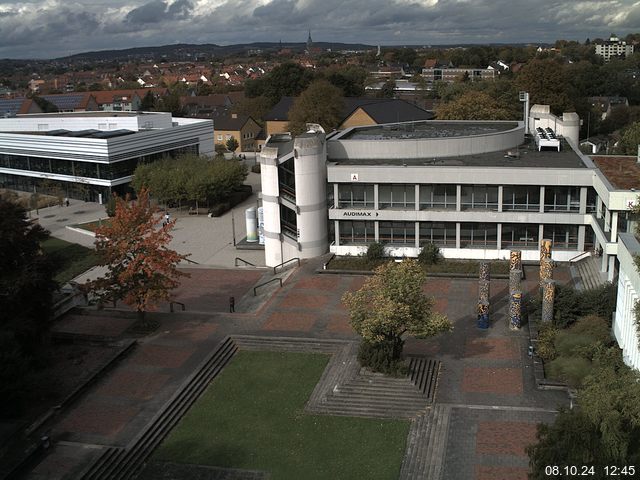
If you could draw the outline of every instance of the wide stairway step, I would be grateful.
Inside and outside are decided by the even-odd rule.
[[[407,447],[400,474],[400,480],[437,480],[442,479],[451,410],[450,406],[436,404],[430,411],[417,417],[412,421],[407,440]]]
[[[85,480],[112,479],[129,479],[136,473],[151,453],[160,443],[207,387],[211,381],[224,367],[237,351],[237,347],[231,338],[227,337],[219,346],[195,371],[176,392],[163,408],[156,415],[145,429],[126,449],[109,448],[80,478]]]

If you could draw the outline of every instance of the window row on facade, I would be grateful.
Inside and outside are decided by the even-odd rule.
[[[538,247],[540,236],[540,227],[536,224],[519,224],[435,222],[351,221],[337,221],[338,245],[364,245],[377,241],[392,245],[413,246],[429,242],[441,247],[498,248],[498,240],[500,237],[500,248],[520,247],[534,249]],[[552,224],[543,226],[543,237],[552,240],[554,248],[566,250],[579,250],[579,225]],[[585,228],[585,249],[593,245],[593,233],[591,228]],[[334,222],[330,222],[330,231],[337,227]],[[334,232],[332,238],[336,238]]]
[[[338,197],[336,202],[333,196],[333,187],[329,188],[329,204],[339,208],[400,209],[406,210],[443,209],[458,210],[458,186],[454,184],[378,184],[378,201],[375,205],[375,184],[338,184]],[[502,187],[502,202],[500,206],[498,185],[460,185],[460,210],[470,210],[570,212],[578,213],[580,209],[580,187],[562,186],[544,187],[543,200],[541,186],[506,185]],[[596,212],[596,191],[588,187],[586,201],[586,213]]]
[[[152,162],[165,157],[174,157],[181,154],[198,153],[198,146],[196,145],[129,159],[111,163],[97,163],[82,161],[57,159],[53,158],[0,154],[0,167],[41,173],[110,180],[122,178],[132,175],[138,163],[145,163]]]

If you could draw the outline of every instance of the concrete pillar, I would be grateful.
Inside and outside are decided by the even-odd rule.
[[[501,250],[502,248],[501,235],[502,237],[502,225],[503,224],[499,223],[497,225],[497,250]]]
[[[545,195],[545,186],[541,186],[540,189],[540,206],[539,211],[540,213],[544,213]],[[542,232],[540,235],[540,238],[542,238]]]
[[[420,186],[421,185],[417,184],[415,186],[415,194],[414,192],[415,198],[415,211],[419,211],[420,209],[420,200],[419,202],[420,196]]]
[[[603,244],[602,249],[603,247],[603,253],[601,257],[601,272],[607,272],[608,260],[608,255],[605,253],[604,252],[605,247]]]
[[[460,212],[461,210],[461,203],[462,189],[462,185],[458,184],[457,186],[456,184],[456,211]],[[460,246],[456,247],[459,248],[459,247]]]
[[[502,212],[503,210],[503,187],[504,186],[500,185],[498,187],[498,212]]]
[[[613,211],[612,213],[611,211],[611,222],[610,226],[611,234],[611,242],[616,242],[617,240],[617,235],[618,217],[618,213],[617,211]]]
[[[597,196],[596,201],[596,218],[600,219],[601,217],[602,219],[602,209],[603,203],[599,196]]]
[[[609,282],[613,282],[615,273],[615,263],[616,257],[615,255],[611,255],[609,256],[608,265],[608,280]]]
[[[338,220],[334,220],[334,242],[337,247],[340,243],[339,242],[340,235],[339,234],[339,222]]]
[[[539,227],[539,235],[538,233],[539,239],[539,245],[542,245],[542,241],[544,238],[544,228],[543,224],[540,224]]]
[[[334,203],[333,208],[339,208],[339,185],[336,183],[333,184]]]
[[[585,249],[586,228],[584,225],[582,225],[578,227],[578,250],[580,251],[584,251]]]
[[[462,223],[458,222],[456,224],[456,249],[460,249],[461,247],[461,224]]]
[[[586,215],[587,203],[587,187],[581,187],[580,189],[579,206],[579,213],[584,215],[585,213]]]
[[[608,209],[606,209],[604,223],[604,231],[606,232],[610,232],[611,228],[611,211]]]
[[[419,222],[415,222],[415,247],[418,248],[420,247],[420,243],[421,241],[420,237]]]
[[[375,242],[379,242],[380,241],[379,230],[379,221],[375,221],[374,224],[374,228]]]
[[[374,184],[374,208],[375,210],[379,210],[379,188],[378,190],[379,185],[378,184]],[[377,238],[377,222],[376,224],[376,240]]]

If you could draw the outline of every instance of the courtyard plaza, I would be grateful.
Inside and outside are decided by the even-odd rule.
[[[186,379],[230,336],[241,335],[303,342],[333,340],[357,344],[359,338],[351,328],[341,298],[345,292],[359,289],[367,279],[364,275],[318,274],[327,257],[304,261],[300,267],[293,265],[276,275],[264,266],[264,253],[259,250],[235,250],[230,211],[218,218],[172,214],[176,221],[172,245],[179,253],[190,253],[192,262],[181,267],[191,276],[183,278],[172,299],[185,305],[183,312],[177,303],[173,313],[166,303],[147,315],[159,325],[153,332],[144,335],[132,329],[136,320],[129,308],[120,304],[103,310],[85,309],[64,315],[53,325],[53,333],[100,342],[118,342],[134,340],[138,343],[68,407],[59,412],[46,427],[54,445],[27,476],[34,479],[78,478],[110,447],[128,448],[183,387]],[[551,422],[558,408],[569,403],[565,392],[536,390],[531,359],[527,354],[529,343],[527,327],[514,333],[507,328],[507,279],[494,279],[491,283],[491,327],[487,330],[476,329],[475,314],[478,283],[473,279],[437,277],[426,280],[424,292],[435,299],[435,309],[447,315],[454,324],[453,332],[424,340],[407,338],[404,355],[424,356],[441,362],[430,422],[446,425],[439,433],[439,479],[525,479],[529,468],[524,448],[534,442],[537,422]],[[102,205],[71,200],[70,207],[52,207],[31,213],[53,236],[91,247],[94,238],[66,227],[107,217]],[[256,193],[234,209],[236,241],[244,237],[244,209],[256,205]],[[534,295],[538,287],[538,268],[526,266],[523,289]],[[409,441],[401,478],[422,478],[407,459],[410,455]],[[555,269],[553,277],[563,284],[572,282],[568,266]],[[75,279],[79,284],[102,273],[97,268]],[[259,267],[235,268],[236,256]],[[248,180],[257,191],[259,176],[250,172]],[[229,297],[235,297],[235,313],[229,313]]]
[[[160,324],[152,334],[135,336],[138,345],[73,404],[57,416],[51,428],[53,447],[28,476],[34,479],[76,478],[110,446],[127,447],[181,387],[185,378],[229,335],[245,335],[305,341],[330,339],[357,342],[358,338],[349,325],[347,313],[340,300],[344,292],[360,288],[367,277],[359,275],[319,274],[324,258],[307,261],[282,273],[285,285],[270,284],[266,292],[254,297],[252,288],[273,277],[272,273],[252,268],[223,269],[198,267],[185,269],[191,276],[183,279],[174,299],[185,304],[187,310],[168,313],[168,305],[161,305],[158,311],[148,315]],[[408,339],[404,350],[406,355],[422,355],[439,360],[441,365],[433,408],[445,418],[447,427],[440,437],[442,442],[440,479],[526,479],[528,469],[525,447],[534,442],[537,422],[552,422],[558,408],[569,403],[565,392],[536,390],[532,362],[527,353],[529,343],[526,327],[514,333],[506,326],[507,280],[497,279],[491,282],[491,327],[485,331],[475,327],[476,279],[428,278],[423,290],[435,299],[435,309],[448,315],[454,325],[453,332],[424,340]],[[94,332],[114,340],[132,337],[130,327],[136,321],[125,306],[117,304],[116,308],[69,314],[55,324],[54,331],[90,335]],[[526,267],[523,288],[534,294],[538,284],[537,268]],[[554,275],[561,283],[572,281],[568,268],[558,267]],[[236,297],[236,313],[228,313],[228,296]],[[402,478],[420,478],[404,470]]]

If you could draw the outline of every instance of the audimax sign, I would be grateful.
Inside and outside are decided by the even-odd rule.
[[[343,213],[343,217],[377,217],[378,213],[377,212],[365,211],[346,211],[344,212]]]

